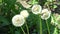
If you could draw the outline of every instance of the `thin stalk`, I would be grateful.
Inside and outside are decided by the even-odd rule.
[[[13,31],[12,27],[10,27],[10,30],[11,34],[14,34]]]
[[[24,34],[26,34],[23,28],[21,26],[21,30],[22,30]]]
[[[48,27],[47,19],[46,21],[47,26],[48,30],[48,33],[50,34],[49,25]]]
[[[13,28],[14,30],[14,28],[11,24],[9,27],[11,34],[14,34]]]
[[[26,22],[27,33],[29,34],[29,29],[27,24]]]
[[[40,34],[42,34],[42,21],[41,21],[41,18],[40,18]],[[39,16],[40,17],[40,16]]]

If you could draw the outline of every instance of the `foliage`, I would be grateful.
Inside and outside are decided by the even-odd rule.
[[[12,25],[12,21],[11,21],[13,16],[20,13],[22,10],[28,10],[30,15],[28,16],[30,17],[26,18],[27,24],[29,28],[29,33],[32,34],[39,34],[40,32],[40,18],[42,22],[42,30],[43,34],[48,34],[48,29],[47,28],[46,21],[42,19],[41,19],[39,15],[36,15],[31,12],[31,10],[24,8],[19,2],[15,2],[18,0],[0,0],[0,32],[1,30],[0,34],[23,34],[23,33],[20,27],[16,27]],[[47,0],[32,0],[27,3],[33,5],[35,4],[38,4],[42,6],[44,7],[42,8],[47,8],[48,6],[48,10],[50,7],[50,9],[52,12],[52,14],[51,15],[52,17],[54,12],[53,11],[57,9],[58,7],[59,4],[60,6],[59,2],[57,1],[53,1],[51,2]],[[50,34],[58,34],[58,28],[57,28],[51,24],[51,17],[47,20],[49,26]],[[27,33],[27,30],[25,24],[22,26],[25,32]],[[16,5],[18,6],[16,10],[16,8],[15,4]],[[55,4],[54,2],[58,2],[58,3]],[[59,7],[59,9],[60,9],[60,8]]]

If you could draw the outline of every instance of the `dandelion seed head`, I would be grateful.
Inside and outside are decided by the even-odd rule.
[[[32,10],[33,15],[34,14],[38,14],[41,13],[42,7],[39,5],[33,5]]]
[[[23,25],[25,21],[24,17],[21,15],[15,15],[12,19],[12,24],[17,27],[19,27]]]
[[[41,13],[42,14],[41,17],[42,19],[46,20],[50,17],[51,13],[52,12],[47,9],[43,9]]]
[[[21,15],[26,18],[30,15],[29,14],[27,10],[23,10],[20,12],[20,16]]]

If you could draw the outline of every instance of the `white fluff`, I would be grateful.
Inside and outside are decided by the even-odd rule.
[[[46,20],[50,17],[51,13],[52,12],[47,9],[43,9],[42,12],[41,18],[45,20]]]
[[[33,5],[32,9],[32,13],[35,14],[40,14],[42,9],[43,8],[39,5]]]
[[[29,8],[33,5],[28,4],[27,1],[29,0],[18,0],[15,2],[17,2],[21,3],[24,8]]]
[[[26,18],[30,15],[29,14],[27,10],[24,10],[20,12],[20,16],[21,15],[25,18]]]
[[[20,27],[24,24],[25,20],[23,16],[21,15],[15,15],[12,19],[12,24],[17,27]]]

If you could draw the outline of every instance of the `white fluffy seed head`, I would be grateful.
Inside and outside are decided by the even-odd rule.
[[[43,8],[39,5],[33,5],[32,9],[32,13],[35,14],[40,14],[42,9]]]
[[[15,15],[12,19],[12,24],[17,27],[21,27],[25,22],[25,20],[23,16],[21,15]]]
[[[18,3],[22,4],[23,7],[27,9],[31,7],[33,5],[28,4],[27,1],[29,0],[18,0],[15,2],[20,2]]]
[[[31,7],[32,5],[29,4],[25,1],[20,1],[20,2],[24,8],[28,8],[27,9]]]
[[[20,16],[21,15],[25,18],[26,18],[30,15],[29,14],[27,10],[24,10],[20,12]]]
[[[52,12],[47,9],[43,9],[41,13],[42,14],[41,17],[42,19],[46,20],[50,17],[51,13]]]

